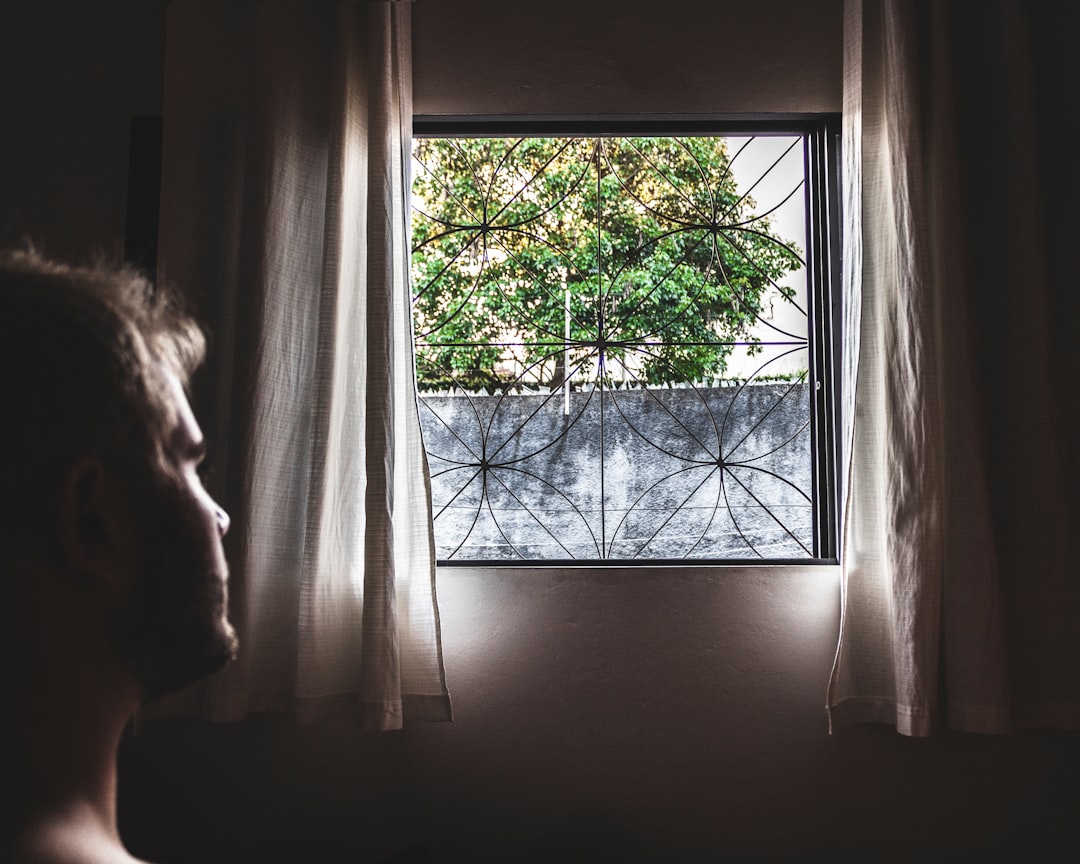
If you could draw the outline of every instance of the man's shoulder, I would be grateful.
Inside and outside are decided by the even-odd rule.
[[[4,864],[147,864],[130,855],[121,844],[103,833],[86,829],[82,826],[53,822],[31,828],[20,836],[7,840],[0,852],[0,861]]]

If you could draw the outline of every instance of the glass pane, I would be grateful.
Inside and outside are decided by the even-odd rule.
[[[421,138],[413,146],[413,277],[417,364],[423,429],[431,467],[437,550],[442,560],[727,559],[812,557],[813,537],[805,265],[805,185],[802,137]]]

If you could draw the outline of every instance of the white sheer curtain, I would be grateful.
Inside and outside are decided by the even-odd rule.
[[[969,732],[1005,732],[1020,726],[1080,728],[1080,531],[1076,327],[1080,322],[1075,246],[1079,183],[1076,157],[1067,151],[1077,132],[1076,51],[1066,44],[1063,9],[996,0],[975,6],[913,0],[848,0],[845,10],[845,442],[849,459],[844,522],[841,638],[828,695],[830,723],[884,722],[909,735],[925,735],[942,726]]]
[[[235,720],[255,711],[291,711],[303,722],[353,715],[364,728],[394,729],[410,719],[449,720],[451,714],[441,655],[427,471],[416,407],[408,281],[408,207],[411,100],[410,4],[390,2],[209,2],[182,0],[169,6],[160,259],[162,277],[189,291],[212,332],[211,362],[197,393],[216,475],[214,486],[234,518],[227,544],[231,567],[231,613],[242,643],[238,662],[178,702],[191,701],[210,719]]]

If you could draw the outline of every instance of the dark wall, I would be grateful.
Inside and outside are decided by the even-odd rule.
[[[748,3],[729,0],[673,0],[665,3],[606,0],[551,0],[536,4],[503,0],[421,0],[414,6],[414,112],[421,114],[531,114],[837,112],[841,107],[841,39],[842,1],[832,0],[757,0]]]
[[[128,147],[132,117],[160,116],[162,109],[166,0],[113,0],[107,3],[82,3],[80,2],[5,3],[0,14],[0,79],[3,95],[0,148],[0,245],[8,246],[28,238],[59,257],[83,259],[97,251],[117,256],[123,253],[128,189]]]
[[[823,569],[712,572],[660,571],[450,571],[439,576],[445,653],[456,718],[453,724],[415,725],[400,733],[362,734],[350,728],[303,728],[282,717],[260,717],[230,727],[183,718],[152,721],[123,747],[120,827],[133,852],[161,862],[291,861],[669,862],[763,859],[800,860],[826,853],[834,860],[953,860],[977,852],[1037,861],[1076,843],[1078,737],[1046,734],[999,737],[946,735],[930,740],[908,740],[885,728],[853,728],[828,737],[822,707],[837,626],[835,577]]]

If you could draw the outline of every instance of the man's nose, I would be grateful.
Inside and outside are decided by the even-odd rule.
[[[230,518],[224,508],[215,503],[215,516],[220,536],[224,537],[227,533],[231,523]]]

